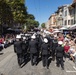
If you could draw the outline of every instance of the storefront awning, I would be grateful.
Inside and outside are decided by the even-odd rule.
[[[72,30],[76,29],[76,24],[75,24],[71,26],[70,25],[69,29]]]

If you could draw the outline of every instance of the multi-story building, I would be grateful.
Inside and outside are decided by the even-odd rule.
[[[76,0],[73,0],[73,4],[74,2],[75,4]]]
[[[55,25],[57,25],[56,22],[56,15],[54,14],[52,14],[49,18],[47,22],[45,24],[46,29],[50,29],[58,27]]]
[[[63,10],[64,6],[58,7],[58,10],[55,12],[56,16],[56,21],[57,27],[62,27],[63,25]]]
[[[47,27],[50,29],[51,28],[64,27],[70,27],[72,25],[76,24],[76,0],[74,0],[72,4],[65,5],[58,7],[58,10],[54,13],[56,14],[52,14],[49,18],[47,26],[48,25]]]
[[[49,29],[50,27],[50,20],[48,20],[45,24],[46,29]]]
[[[72,2],[71,7],[73,8],[74,14],[73,12],[74,16],[74,24],[76,24],[76,0],[73,0],[73,4]]]
[[[63,25],[69,27],[71,27],[69,26],[74,24],[74,8],[70,5],[66,5],[63,10]]]
[[[50,20],[49,25],[49,29],[54,28],[58,27],[57,26],[56,21],[56,14],[52,14],[49,18],[49,22]]]
[[[55,12],[56,14],[56,20],[57,24],[56,22],[57,26],[64,27],[62,26],[68,27],[69,27],[69,26],[74,24],[74,7],[73,9],[72,5],[65,5],[60,7],[59,7],[57,11]]]

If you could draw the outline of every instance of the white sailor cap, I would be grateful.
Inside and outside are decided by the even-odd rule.
[[[48,42],[47,38],[44,38],[44,42],[47,43],[48,43]]]
[[[30,37],[33,39],[35,39],[37,37],[34,35]]]
[[[59,41],[58,44],[61,45],[64,43],[61,41]]]
[[[20,39],[21,37],[21,35],[17,35],[16,38],[16,39]]]
[[[23,40],[27,39],[25,38],[27,37],[23,37]]]

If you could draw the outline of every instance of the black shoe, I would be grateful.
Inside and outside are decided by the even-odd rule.
[[[35,65],[37,65],[37,62],[35,62]]]
[[[4,75],[2,72],[0,75]]]
[[[58,67],[60,67],[60,65],[55,65]]]
[[[55,58],[55,57],[53,57],[52,59],[54,62]]]
[[[30,64],[33,66],[34,64],[35,63]]]
[[[62,67],[62,70],[64,70],[64,67]]]
[[[42,66],[45,67],[45,65]]]
[[[65,62],[65,60],[62,61]]]
[[[49,69],[49,67],[46,68]]]
[[[22,68],[21,64],[20,66],[19,64],[19,68]]]

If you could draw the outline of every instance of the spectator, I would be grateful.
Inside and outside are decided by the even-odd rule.
[[[69,53],[68,52],[70,48],[68,39],[67,41],[65,41],[64,49],[65,53]]]

